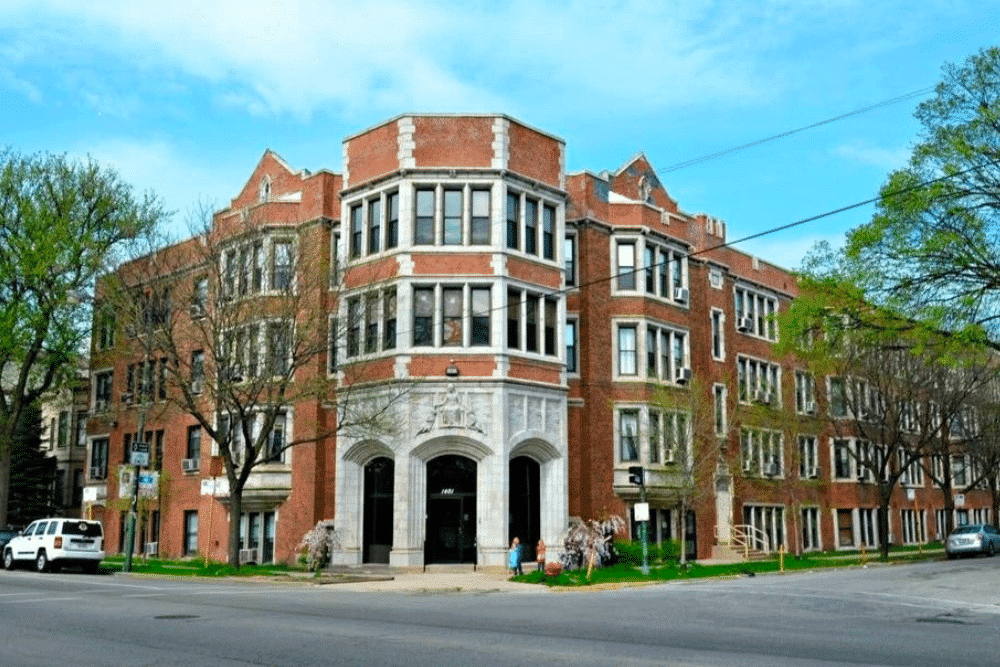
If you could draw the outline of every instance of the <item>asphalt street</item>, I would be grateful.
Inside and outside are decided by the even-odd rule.
[[[39,574],[26,571],[0,572],[0,661],[5,666],[104,665],[367,665],[671,665],[995,665],[1000,616],[1000,558],[974,559],[680,583],[609,590],[558,590],[471,586],[436,586],[432,575],[410,575],[407,588],[295,584],[230,580],[148,579],[129,575]]]

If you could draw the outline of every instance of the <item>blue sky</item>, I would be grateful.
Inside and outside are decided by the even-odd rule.
[[[326,2],[319,0],[124,2],[61,0],[5,0],[0,19],[0,142],[22,152],[46,151],[91,156],[115,168],[139,189],[153,189],[176,214],[171,224],[176,237],[186,235],[186,218],[199,199],[223,206],[237,193],[266,147],[274,150],[295,168],[341,170],[342,138],[403,112],[504,112],[566,140],[568,171],[615,169],[641,150],[659,171],[662,183],[685,211],[709,213],[727,221],[730,240],[873,197],[891,169],[903,166],[920,129],[912,117],[915,98],[673,171],[674,165],[827,119],[934,85],[946,61],[959,62],[1000,37],[1000,6],[993,0],[919,0],[677,1],[669,3],[592,0],[581,2]],[[871,217],[869,206],[741,245],[743,249],[792,269],[818,238],[840,243],[844,232]]]

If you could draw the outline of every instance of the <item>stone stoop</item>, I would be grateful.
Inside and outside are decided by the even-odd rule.
[[[738,550],[727,544],[721,545],[713,545],[710,560],[714,563],[722,564],[727,563],[735,563],[744,562],[744,559],[742,550]]]

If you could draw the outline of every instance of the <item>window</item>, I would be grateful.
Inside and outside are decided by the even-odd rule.
[[[801,479],[814,479],[819,477],[818,446],[817,437],[810,435],[800,435],[798,438],[799,462],[799,475]]]
[[[714,421],[715,434],[720,437],[725,437],[727,434],[727,412],[726,397],[727,395],[726,386],[721,384],[714,384],[713,389]]]
[[[88,413],[85,411],[79,411],[76,413],[75,428],[75,437],[73,445],[77,447],[86,447],[86,439],[87,419]]]
[[[362,248],[363,222],[363,207],[359,204],[350,208],[349,216],[350,222],[350,237],[349,257],[353,259],[361,256]]]
[[[69,438],[69,427],[70,413],[67,411],[60,411],[58,419],[58,437],[57,446],[60,448],[64,448],[67,446]]]
[[[542,211],[542,254],[543,258],[551,260],[555,258],[554,251],[555,225],[556,212],[554,207],[548,205],[544,205]]]
[[[100,316],[98,325],[97,350],[105,350],[113,347],[115,343],[115,333],[116,321],[113,313],[103,312]]]
[[[746,286],[737,286],[734,291],[735,297],[735,305],[736,327],[738,331],[776,342],[778,336],[776,316],[778,312],[778,301],[776,297],[768,295]]]
[[[852,480],[856,479],[853,462],[854,458],[853,448],[853,442],[848,439],[834,439],[832,450],[834,479],[843,480]]]
[[[749,505],[743,507],[744,523],[754,528],[753,534],[756,549],[768,552],[775,551],[784,546],[785,540],[783,506],[777,505]]]
[[[429,245],[434,243],[434,221],[436,201],[436,193],[434,189],[417,189],[416,194],[416,209],[414,233],[414,244],[419,245]]]
[[[196,461],[200,460],[201,452],[201,425],[189,425],[187,430],[186,453],[185,458]]]
[[[399,196],[398,192],[393,192],[387,195],[386,202],[387,215],[386,226],[386,248],[391,249],[398,246],[399,223]]]
[[[367,202],[368,214],[368,253],[373,254],[378,253],[380,249],[381,231],[381,217],[382,211],[380,199],[374,199]]]
[[[846,417],[848,413],[847,398],[845,384],[843,378],[837,377],[830,377],[828,380],[829,412],[832,417]]]
[[[365,353],[371,353],[376,352],[379,348],[379,299],[377,293],[369,293],[364,297],[365,311]]]
[[[197,553],[198,549],[198,510],[185,510],[184,513],[183,555],[193,555]]]
[[[557,356],[560,352],[556,345],[556,338],[558,311],[558,301],[544,298],[540,295],[517,289],[512,289],[508,291],[507,314],[507,343],[509,348],[535,353],[541,353],[551,356]]]
[[[915,544],[927,542],[926,529],[926,514],[925,510],[901,509],[902,542],[905,544]]]
[[[619,290],[634,290],[636,287],[635,243],[618,243],[617,248],[617,273],[618,279],[617,286]]]
[[[459,190],[450,190],[444,190],[444,202],[441,238],[444,245],[461,245],[463,241],[463,192]]]
[[[196,394],[200,393],[204,390],[205,376],[205,358],[204,351],[200,350],[195,350],[191,356],[191,391]]]
[[[868,547],[874,547],[878,546],[878,521],[877,510],[873,508],[860,508],[858,512],[860,540],[861,544]]]
[[[350,357],[360,354],[360,346],[362,319],[361,297],[355,297],[347,300],[347,317],[346,350],[347,356]]]
[[[622,410],[619,414],[619,457],[620,461],[634,461],[638,460],[638,423],[639,415],[638,411],[632,410]]]
[[[711,287],[717,289],[721,289],[723,286],[723,273],[721,269],[715,268],[711,268],[709,271],[709,282]]]
[[[723,360],[725,353],[723,331],[724,313],[720,310],[712,309],[711,313],[712,351],[713,359],[719,360]]]
[[[490,190],[472,190],[470,231],[471,235],[471,245],[487,245],[491,243],[490,233],[491,195]]]
[[[283,322],[270,322],[267,327],[268,335],[267,346],[267,355],[268,371],[271,376],[286,376],[291,369],[291,326]]]
[[[819,509],[815,507],[809,507],[801,509],[802,551],[821,550],[819,519]]]
[[[564,277],[566,286],[575,286],[577,283],[577,277],[576,256],[577,252],[576,245],[576,235],[567,235],[564,240],[563,244],[564,266]]]
[[[330,317],[329,322],[328,345],[328,373],[335,373],[338,369],[338,351],[340,336],[341,334],[338,317]]]
[[[525,225],[524,251],[529,254],[537,254],[538,228],[538,212],[539,208],[537,200],[526,198],[524,203],[525,215],[524,213]]]
[[[272,261],[271,290],[287,291],[292,287],[293,263],[292,242],[288,240],[282,240],[280,241],[275,241],[272,246]]]
[[[800,414],[812,415],[816,413],[815,388],[815,383],[813,377],[809,374],[802,371],[795,371],[795,390],[796,412]]]
[[[396,348],[397,318],[397,302],[396,291],[394,288],[384,291],[382,301],[383,328],[382,337],[383,350],[390,350]]]
[[[195,279],[194,283],[192,296],[191,317],[203,317],[206,313],[209,294],[209,285],[207,277],[202,276]]]
[[[837,543],[839,547],[853,547],[855,543],[853,519],[853,513],[851,509],[836,509],[836,516]]]
[[[691,435],[689,427],[689,418],[687,414],[682,412],[667,412],[662,414],[663,434],[663,460],[666,464],[678,461],[678,455],[682,454],[684,458],[679,460],[687,464],[691,453]]]
[[[94,408],[95,412],[105,412],[110,408],[113,391],[113,371],[96,372],[94,383],[94,397],[95,395]]]
[[[742,468],[746,474],[770,477],[783,477],[783,463],[781,433],[776,431],[743,427],[740,434]]]
[[[566,372],[575,374],[579,372],[577,333],[577,320],[567,320],[565,327],[565,338]]]
[[[90,469],[89,478],[92,480],[101,480],[107,477],[109,438],[103,437],[94,439],[91,444],[90,461]]]
[[[284,413],[276,413],[274,420],[267,442],[264,457],[266,461],[273,462],[284,462],[286,441],[285,433],[286,425],[286,417]]]
[[[741,403],[758,403],[770,405],[780,405],[780,368],[778,364],[742,356],[737,356],[737,375],[739,391],[739,399]]]
[[[618,327],[618,371],[619,375],[637,375],[637,355],[636,326],[632,325],[627,325]]]
[[[509,192],[507,196],[506,219],[506,244],[509,249],[519,249],[519,235],[520,219],[519,210],[520,196]]]
[[[490,288],[472,288],[471,292],[472,300],[472,334],[471,345],[476,346],[483,345],[487,346],[491,344],[490,324],[491,318]]]
[[[901,486],[918,487],[924,486],[924,472],[919,458],[915,458],[905,467],[900,476],[899,482]],[[901,466],[906,461],[907,457],[906,451],[902,448],[900,448],[897,455]]]
[[[491,341],[491,300],[489,287],[469,286],[450,286],[432,287],[414,287],[414,300],[413,304],[414,320],[413,325],[414,345],[435,346],[446,346],[489,345]]]
[[[969,472],[970,466],[969,457],[960,455],[951,455],[951,470],[952,486],[956,488],[966,487],[969,483]]]

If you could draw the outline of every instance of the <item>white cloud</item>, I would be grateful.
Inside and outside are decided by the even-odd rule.
[[[862,141],[858,140],[840,145],[834,149],[834,153],[839,156],[859,163],[877,168],[879,171],[887,173],[905,166],[910,158],[911,152],[908,148],[890,148],[872,145]]]

